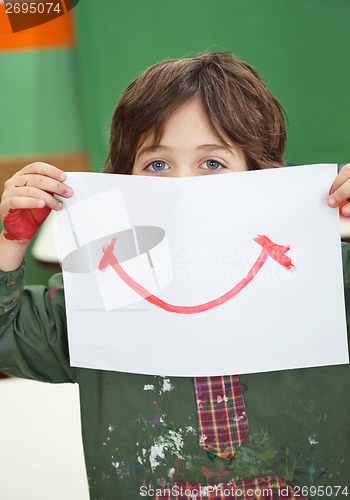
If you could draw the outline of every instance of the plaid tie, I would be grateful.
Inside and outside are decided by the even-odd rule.
[[[199,443],[205,450],[226,460],[231,460],[249,432],[249,423],[241,388],[238,376],[229,375],[227,376],[203,377],[196,377],[194,380],[198,414],[199,428]]]
[[[228,500],[307,500],[307,498],[301,494],[300,490],[296,491],[282,479],[277,476],[266,476],[264,477],[246,480],[242,480],[226,483],[220,483],[203,485],[199,483],[177,482],[169,483],[163,486],[153,498],[153,500],[221,500],[224,498]]]

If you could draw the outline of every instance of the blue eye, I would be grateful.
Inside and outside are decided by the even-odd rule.
[[[210,170],[217,170],[225,167],[219,162],[215,160],[209,159],[210,160],[206,160],[203,165],[204,165],[204,168],[206,168]]]
[[[166,170],[169,168],[168,164],[163,161],[159,160],[158,160],[151,162],[146,168],[146,170],[148,170],[156,172]]]

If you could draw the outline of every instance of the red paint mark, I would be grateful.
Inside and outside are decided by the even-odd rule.
[[[42,208],[28,209],[10,209],[3,222],[3,226],[6,232],[4,234],[5,238],[9,240],[30,240],[34,235],[38,228],[42,224],[49,214],[51,209],[46,206]]]
[[[344,206],[348,205],[348,200],[346,200],[340,204],[338,208],[339,210],[340,215],[343,216],[344,216],[342,210]]]
[[[59,289],[58,287],[55,287],[51,289],[50,288],[49,295],[51,303],[53,303],[54,300]]]
[[[279,245],[271,241],[268,237],[263,235],[259,235],[253,240],[263,247],[263,251],[266,250],[268,256],[272,258],[278,263],[287,269],[287,270],[292,271],[296,269],[291,260],[291,258],[286,255],[286,252],[290,250],[290,246],[285,246]]]
[[[205,303],[193,306],[177,306],[166,302],[152,294],[125,272],[119,263],[114,253],[116,238],[113,238],[110,244],[103,247],[103,255],[99,264],[98,269],[103,272],[109,265],[113,268],[117,274],[126,284],[143,298],[149,302],[167,311],[182,314],[193,314],[203,312],[218,307],[231,299],[245,288],[254,278],[260,270],[269,256],[289,271],[293,271],[295,268],[290,258],[285,254],[291,247],[279,245],[271,241],[267,236],[260,235],[253,239],[257,243],[263,247],[255,263],[244,278],[230,290],[221,296],[215,299]]]
[[[220,477],[224,477],[229,475],[231,474],[230,471],[211,471],[204,466],[202,466],[200,470],[201,473],[205,476],[207,480],[212,476]]]
[[[174,468],[176,472],[180,471],[181,469],[181,461],[180,463],[179,459],[176,459],[175,463],[174,464]]]

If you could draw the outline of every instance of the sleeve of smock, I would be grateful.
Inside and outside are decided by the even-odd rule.
[[[342,243],[342,249],[343,271],[344,287],[345,305],[347,322],[348,342],[350,347],[350,243]]]
[[[39,285],[24,287],[24,262],[17,270],[10,272],[0,272],[0,371],[18,377],[53,383],[70,382],[75,382],[75,369],[70,367],[69,360],[66,319],[62,275],[58,273],[51,278],[47,287]]]

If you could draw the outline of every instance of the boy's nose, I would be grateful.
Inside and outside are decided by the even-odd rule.
[[[192,166],[188,164],[183,163],[178,165],[174,168],[172,170],[171,176],[176,177],[186,177],[193,176],[197,174],[197,169],[196,169]]]

